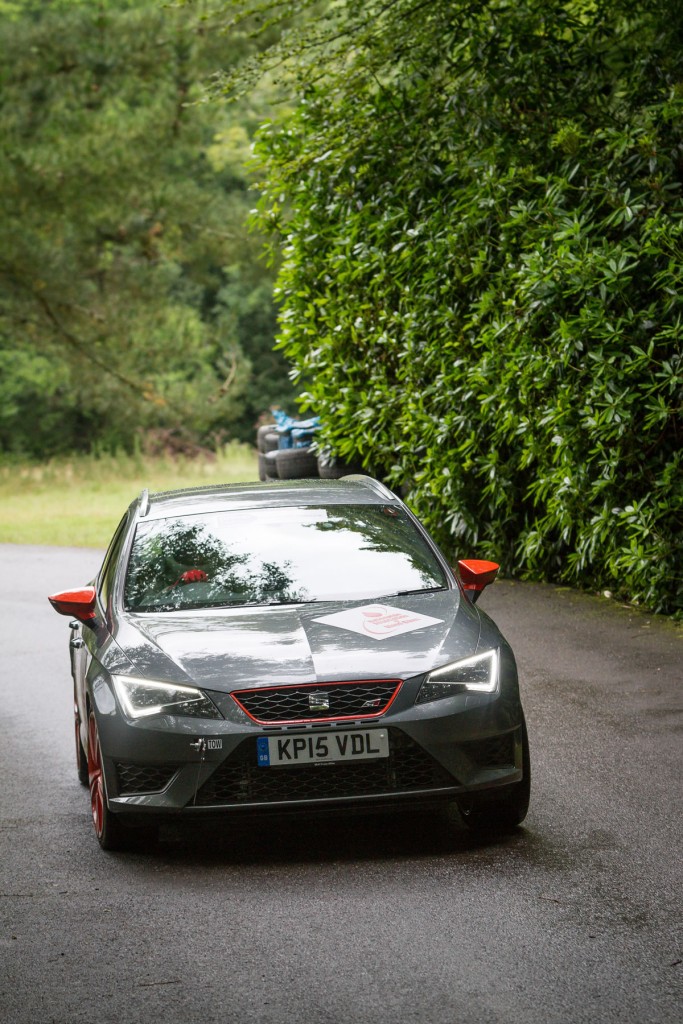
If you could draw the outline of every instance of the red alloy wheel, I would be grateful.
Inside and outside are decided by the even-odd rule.
[[[155,842],[157,829],[153,827],[138,828],[130,830],[109,810],[107,803],[101,749],[94,711],[90,711],[88,721],[88,755],[87,759],[88,779],[91,801],[92,820],[99,845],[105,850],[123,850],[136,846],[141,842]]]
[[[97,837],[101,839],[104,828],[105,797],[101,755],[98,733],[94,714],[91,710],[89,717],[88,726],[88,772],[93,822]]]

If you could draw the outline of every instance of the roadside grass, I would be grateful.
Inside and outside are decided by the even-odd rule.
[[[152,492],[192,486],[257,480],[257,463],[255,451],[248,446],[234,443],[225,447],[213,458],[152,457],[141,455],[88,455],[38,464],[0,464],[0,543],[88,547],[106,547],[125,509],[145,486]]]

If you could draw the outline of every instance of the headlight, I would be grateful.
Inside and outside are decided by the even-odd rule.
[[[132,718],[139,718],[159,714],[168,714],[206,718],[222,718],[221,714],[211,700],[199,689],[188,686],[142,680],[131,677],[118,675],[112,677],[114,688],[119,701],[126,715]]]
[[[451,697],[460,692],[494,693],[499,688],[499,655],[497,650],[491,650],[442,667],[431,672],[424,681],[418,695],[416,703],[432,701]]]

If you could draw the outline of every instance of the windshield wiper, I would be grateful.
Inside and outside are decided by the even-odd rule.
[[[437,587],[414,589],[415,590],[407,590],[386,595],[384,595],[380,598],[376,598],[375,600],[385,599],[408,596],[445,591],[449,589],[445,586],[437,586]]]

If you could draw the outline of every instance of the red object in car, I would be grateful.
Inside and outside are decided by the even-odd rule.
[[[207,574],[202,570],[196,569],[186,571],[182,574],[177,582],[179,583],[194,582],[205,582],[208,578]]]

